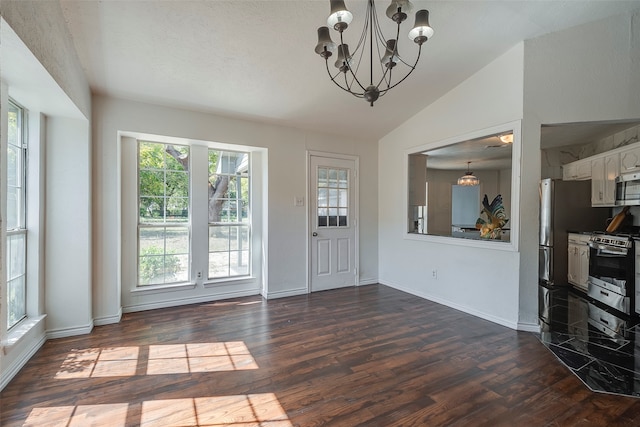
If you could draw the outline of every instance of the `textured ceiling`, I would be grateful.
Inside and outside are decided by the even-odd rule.
[[[428,8],[435,35],[424,45],[421,62],[410,77],[371,107],[365,101],[353,97],[335,87],[328,79],[323,61],[314,51],[317,27],[325,24],[329,9],[329,1],[188,1],[74,1],[61,0],[63,11],[80,59],[94,93],[301,128],[377,140],[460,83],[520,41],[640,7],[639,1],[414,1],[414,10]],[[355,46],[366,1],[345,1],[356,18],[344,36]],[[399,52],[411,59],[415,48],[405,35],[414,20],[410,17],[400,38]],[[378,2],[380,15],[389,4]]]

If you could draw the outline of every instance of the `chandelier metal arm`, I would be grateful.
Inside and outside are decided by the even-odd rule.
[[[393,66],[389,66],[384,69],[385,67],[380,60],[380,65],[382,72],[382,76],[377,86],[379,88],[383,81],[385,82],[387,87],[385,90],[381,90],[381,95],[390,89],[391,85],[392,79]],[[402,60],[399,56],[398,51],[398,43],[396,42],[394,49],[391,56],[391,59],[397,57]],[[396,37],[395,41],[399,40],[400,30],[400,26],[401,22],[397,23]],[[382,38],[383,43],[384,43],[386,47],[386,41]],[[406,66],[412,67],[405,63],[407,62],[402,61]],[[382,57],[379,51],[379,57],[382,58]],[[388,79],[386,78],[388,75]]]
[[[391,89],[392,89],[404,81],[415,69],[420,58],[421,50],[421,46],[420,46],[416,60],[413,65],[414,66],[409,66],[410,68],[409,72],[400,80],[398,81],[394,84],[385,89],[380,91],[380,96],[381,96]]]
[[[360,54],[355,71],[349,61],[345,61],[346,63],[347,69],[353,79],[351,85],[347,84],[346,71],[345,74],[345,83],[348,88],[348,91],[351,92],[351,88],[354,80],[362,90],[364,94],[365,89],[366,90],[364,85],[361,83],[357,77],[357,75],[362,58],[364,54],[364,49],[360,50]],[[344,42],[343,39],[343,35],[341,31],[340,36],[340,42],[342,46]],[[367,39],[364,35],[367,31],[363,31],[363,35],[361,38],[361,40]],[[357,47],[353,54],[358,51],[358,47],[362,44],[359,42]],[[365,25],[365,27],[368,23],[368,19]]]
[[[364,95],[352,91],[350,86],[347,81],[345,73],[339,71],[334,75],[331,74],[329,67],[328,59],[324,62],[326,62],[326,69],[331,81],[338,87],[346,92],[351,94],[358,98],[363,98]],[[345,75],[345,86],[341,85],[338,81],[336,81],[337,77],[342,74],[342,75]]]

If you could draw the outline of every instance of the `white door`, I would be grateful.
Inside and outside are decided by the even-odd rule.
[[[310,288],[312,292],[356,285],[357,276],[356,265],[356,187],[356,160],[311,155],[309,173],[310,190],[309,194],[310,224]]]

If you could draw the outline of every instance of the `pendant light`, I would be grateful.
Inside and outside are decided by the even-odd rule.
[[[458,185],[467,186],[475,186],[480,184],[479,180],[470,170],[470,163],[472,162],[467,162],[467,171],[462,177],[458,178],[457,183]]]
[[[353,19],[352,13],[347,9],[343,0],[330,0],[330,15],[327,20],[327,26],[318,27],[318,42],[314,51],[325,60],[328,75],[332,82],[342,89],[358,98],[364,98],[372,107],[377,99],[406,79],[415,69],[420,58],[422,46],[435,33],[429,22],[429,11],[425,9],[416,12],[414,26],[408,33],[408,37],[417,47],[414,63],[408,60],[409,55],[400,55],[398,48],[402,25],[414,7],[409,0],[392,0],[386,11],[386,17],[395,24],[394,38],[387,38],[382,31],[383,24],[379,21],[374,0],[368,0],[365,14],[363,18],[364,23],[357,45],[353,43],[351,53],[343,36]],[[337,50],[337,59],[334,64],[337,71],[331,71],[328,60]],[[330,27],[339,33],[339,41],[337,45],[331,40]],[[403,52],[409,51],[408,46]]]

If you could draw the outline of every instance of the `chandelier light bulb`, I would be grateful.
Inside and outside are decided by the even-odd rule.
[[[352,22],[353,16],[349,10],[347,9],[343,0],[330,0],[331,7],[331,11],[330,15],[327,20],[328,26],[340,32],[344,31],[348,26]]]
[[[433,28],[429,24],[429,10],[419,10],[415,16],[415,24],[413,28],[408,35],[409,39],[420,45],[427,41],[427,40],[433,36],[434,32]]]

